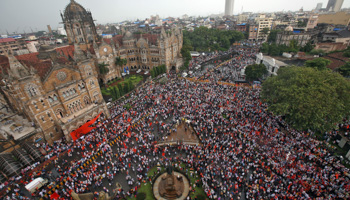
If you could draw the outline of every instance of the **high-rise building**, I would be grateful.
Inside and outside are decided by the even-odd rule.
[[[340,11],[341,8],[344,1],[345,0],[329,0],[327,6],[327,11],[331,11],[336,12]]]
[[[225,16],[232,16],[233,14],[234,4],[234,0],[226,0],[225,9]]]
[[[318,3],[315,10],[318,11],[321,9],[322,9],[323,4],[322,3]]]

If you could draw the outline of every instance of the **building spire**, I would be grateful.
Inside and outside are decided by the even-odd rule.
[[[81,49],[79,45],[80,44],[74,43],[74,59],[76,62],[81,61],[85,59],[86,59],[86,57],[84,53]]]
[[[30,74],[29,70],[18,61],[16,57],[9,52],[8,52],[6,56],[8,57],[9,65],[10,65],[9,74],[10,75],[15,78],[19,79],[23,77],[29,76]]]

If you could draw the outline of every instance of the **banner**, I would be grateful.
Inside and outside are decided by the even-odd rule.
[[[92,123],[96,123],[95,122],[101,114],[102,112],[95,117],[95,118],[88,122],[87,122],[79,128],[76,130],[70,133],[71,136],[73,140],[74,141],[81,137],[82,136],[88,133],[92,130],[96,128],[97,127],[90,127],[90,125],[94,124]]]

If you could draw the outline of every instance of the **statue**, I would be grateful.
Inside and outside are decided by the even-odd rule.
[[[184,183],[181,175],[177,177],[175,176],[173,171],[173,167],[171,165],[166,168],[167,173],[162,175],[159,185],[159,192],[160,196],[166,199],[176,199],[182,196],[182,194],[184,191]]]

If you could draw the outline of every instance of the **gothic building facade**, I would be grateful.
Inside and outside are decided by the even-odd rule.
[[[64,14],[61,13],[61,17],[67,34],[68,42],[71,46],[75,43],[81,44],[80,45],[83,50],[90,47],[93,42],[98,40],[98,36],[97,34],[95,25],[91,13],[79,4],[73,0],[65,8]]]
[[[92,57],[82,51],[78,45],[75,45],[74,54],[74,61],[69,61],[61,57],[52,58],[46,61],[38,60],[34,61],[36,56],[32,54],[31,58],[26,59],[20,56],[20,62],[14,55],[7,55],[8,63],[2,66],[2,85],[1,89],[6,96],[10,107],[18,114],[23,115],[38,127],[41,133],[33,136],[34,141],[41,137],[45,140],[51,142],[65,136],[69,141],[71,138],[70,133],[101,112],[109,117],[109,112],[103,99],[98,82],[95,61]]]
[[[108,117],[109,111],[102,96],[99,84],[101,80],[105,83],[114,79],[121,77],[123,72],[130,71],[148,71],[155,67],[163,64],[167,66],[167,70],[177,70],[182,64],[181,51],[183,39],[182,31],[178,28],[166,30],[162,28],[160,34],[133,34],[127,31],[122,35],[117,35],[109,39],[102,39],[98,37],[91,13],[73,0],[71,0],[61,16],[65,27],[70,45],[53,49],[41,47],[40,52],[16,56],[8,53],[4,56],[0,56],[0,92],[13,112],[21,116],[33,124],[36,133],[31,132],[26,137],[24,133],[7,133],[11,134],[22,134],[19,138],[35,141],[41,138],[49,142],[65,137],[71,141],[70,133],[78,128],[87,121],[93,118],[101,112]],[[98,64],[105,63],[110,70],[107,74],[99,74]],[[117,57],[128,60],[125,65],[118,66],[114,63]]]
[[[181,53],[180,54],[183,43],[183,35],[182,30],[178,27],[165,31],[163,26],[160,34],[133,34],[130,32],[126,32],[122,35],[117,35],[110,39],[100,39],[97,34],[95,25],[90,11],[89,12],[82,6],[73,0],[71,2],[67,5],[63,14],[61,14],[62,20],[67,33],[68,40],[70,45],[74,44],[78,44],[82,50],[91,50],[95,57],[97,64],[105,64],[109,69],[107,74],[100,74],[100,81],[106,83],[117,78],[122,77],[123,72],[130,72],[140,70],[144,72],[151,70],[154,67],[165,64],[168,71],[172,69],[177,71],[183,64]],[[118,67],[115,63],[117,57],[128,60],[126,64]]]
[[[127,32],[122,35],[117,35],[110,39],[102,39],[101,43],[97,44],[95,42],[93,46],[96,57],[98,63],[104,63],[108,65],[109,71],[108,73],[101,76],[104,83],[106,83],[121,76],[122,73],[128,71],[132,72],[141,71],[145,72],[150,70],[154,67],[161,65],[165,65],[167,67],[167,71],[174,70],[178,70],[183,64],[181,53],[180,54],[183,42],[183,37],[182,30],[176,28],[167,33],[166,33],[164,28],[162,28],[161,34],[132,34],[131,32]],[[114,63],[117,57],[128,60],[126,64],[122,66],[118,66]]]

